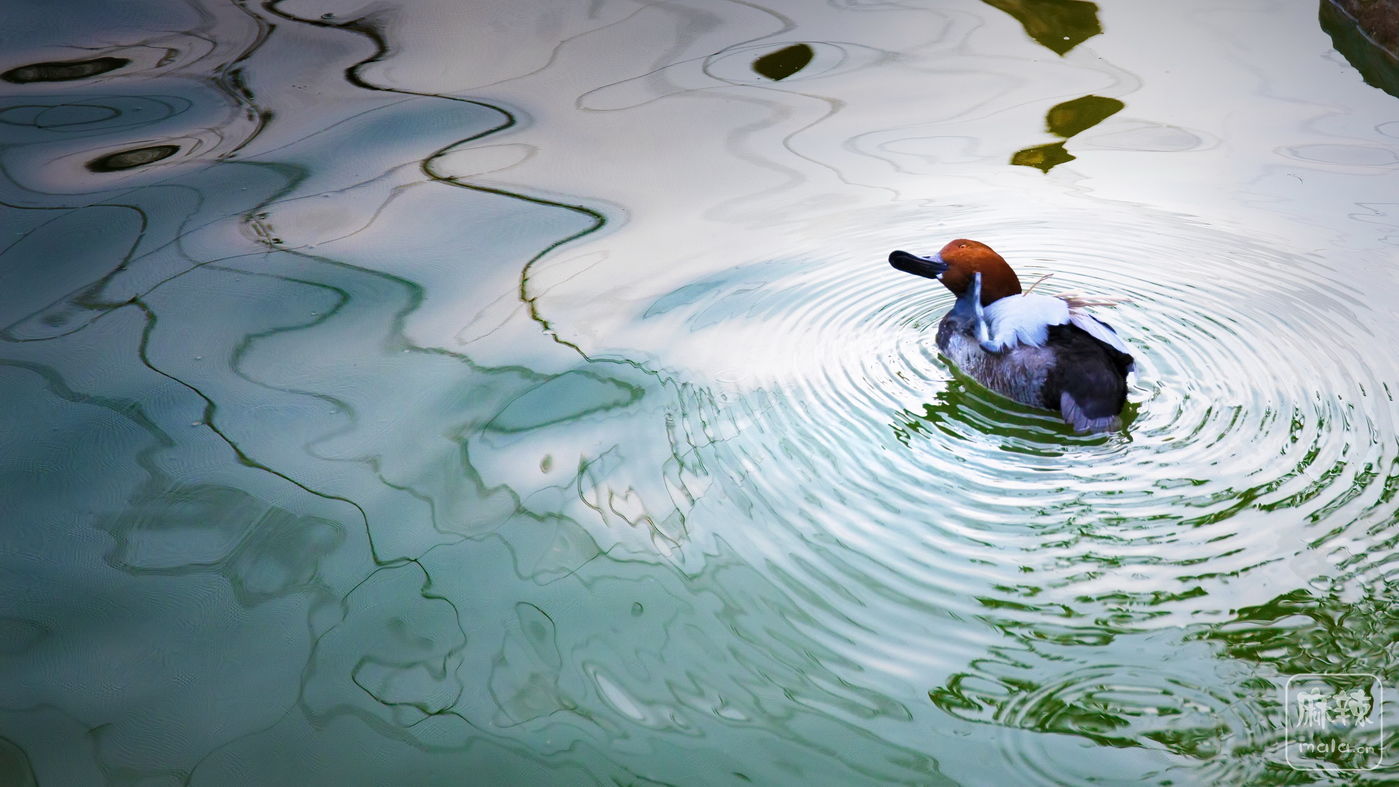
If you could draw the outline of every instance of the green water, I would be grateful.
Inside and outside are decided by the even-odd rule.
[[[0,785],[603,784],[1382,784],[1394,782],[1399,663],[1394,546],[1399,537],[1399,322],[1399,99],[1365,83],[1304,3],[1232,2],[645,3],[162,2],[11,4],[0,51],[0,501]],[[985,240],[1041,288],[1130,298],[1100,313],[1123,335],[1138,363],[1123,433],[1076,436],[1054,417],[992,396],[940,359],[931,337],[952,296],[884,263],[892,248],[930,253],[955,236]],[[1369,692],[1371,716],[1328,737],[1379,752],[1298,755],[1297,687]]]

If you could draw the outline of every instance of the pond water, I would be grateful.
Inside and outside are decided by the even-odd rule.
[[[1392,783],[1394,756],[1290,754],[1289,680],[1312,673],[1369,674],[1386,691],[1348,743],[1396,746],[1399,506],[1399,100],[1371,86],[1335,51],[1313,4],[1264,0],[753,3],[495,0],[66,3],[62,12],[35,0],[8,8],[0,131],[5,243],[0,258],[0,498],[0,784],[1203,784]],[[930,253],[955,236],[985,240],[1045,289],[1130,297],[1106,313],[1139,359],[1123,433],[1079,437],[1050,416],[989,395],[939,359],[931,333],[952,296],[886,265],[890,249]]]

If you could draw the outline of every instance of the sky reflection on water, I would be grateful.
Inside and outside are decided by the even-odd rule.
[[[0,135],[7,241],[0,253],[0,480],[9,525],[0,568],[0,784],[583,783],[1279,783],[1318,778],[1282,765],[1286,677],[1320,670],[1376,673],[1399,696],[1392,557],[1399,519],[1395,273],[1399,106],[1334,53],[1314,11],[1285,3],[966,2],[920,5],[475,3],[158,3],[19,7],[4,58]],[[937,355],[929,332],[951,298],[887,270],[888,249],[933,249],[955,235],[985,239],[1046,288],[1132,296],[1110,315],[1141,362],[1126,434],[1083,437],[958,378]],[[1343,778],[1383,784],[1389,765]]]

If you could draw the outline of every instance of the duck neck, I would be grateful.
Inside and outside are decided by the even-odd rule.
[[[973,275],[971,282],[958,297],[948,316],[962,324],[967,332],[976,336],[979,341],[986,341],[989,337],[989,327],[986,320],[982,300],[982,278],[979,272]]]

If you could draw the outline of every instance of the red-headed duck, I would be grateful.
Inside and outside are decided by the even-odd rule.
[[[941,281],[958,299],[941,321],[936,338],[937,347],[956,365],[987,388],[1022,403],[1059,412],[1063,419],[1081,433],[1118,430],[1127,390],[1126,379],[1134,367],[1132,356],[1113,328],[1085,311],[1086,305],[1120,302],[1112,299],[1093,301],[1084,298],[1023,293],[1019,278],[1002,257],[983,243],[959,238],[945,245],[938,253],[926,258],[902,251],[891,252],[889,262],[896,269]]]

